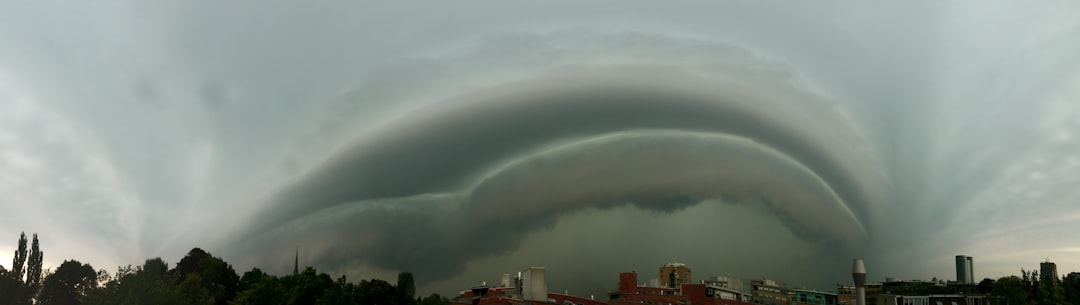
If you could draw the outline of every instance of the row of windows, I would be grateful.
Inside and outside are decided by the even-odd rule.
[[[754,286],[754,288],[755,290],[771,292],[777,293],[781,293],[781,290],[777,288],[762,286]]]

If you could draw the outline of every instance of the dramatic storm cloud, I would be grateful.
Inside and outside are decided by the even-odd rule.
[[[318,5],[252,2],[157,5],[138,2],[97,5],[2,1],[0,13],[0,128],[0,251],[10,252],[19,231],[39,232],[50,265],[71,257],[109,268],[160,255],[173,262],[190,247],[203,247],[240,267],[287,272],[297,248],[305,264],[353,278],[388,277],[399,271],[414,271],[423,291],[448,293],[531,266],[548,266],[552,288],[599,295],[614,285],[617,272],[635,270],[646,275],[672,259],[692,265],[697,279],[716,274],[770,278],[822,289],[845,281],[851,257],[865,257],[872,277],[948,278],[952,254],[975,255],[980,277],[998,277],[1051,256],[1067,272],[1080,263],[1076,236],[1080,190],[1080,56],[1080,6],[1062,1],[1014,6],[1003,3],[824,4],[733,2],[679,5],[642,3],[500,3],[403,5],[348,2]]]

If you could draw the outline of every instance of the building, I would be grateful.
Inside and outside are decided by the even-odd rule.
[[[1080,279],[1080,272],[1071,272],[1066,275],[1066,279],[1073,281]]]
[[[652,287],[645,285],[638,285],[637,272],[620,273],[618,290],[609,292],[609,305],[639,305],[643,304],[650,305],[752,305],[738,300],[740,292],[731,289],[703,283],[685,283],[676,288],[666,286]]]
[[[973,258],[969,256],[961,255],[955,256],[955,260],[957,283],[966,284],[975,284],[973,269]]]
[[[678,263],[669,263],[659,268],[660,279],[662,287],[678,288],[679,285],[692,283],[691,269],[684,264]]]
[[[784,283],[766,279],[751,281],[751,301],[756,304],[775,305],[789,305],[790,301],[788,294],[788,291]]]
[[[990,299],[985,298],[980,295],[946,294],[934,295],[904,295],[880,294],[878,303],[884,305],[991,305]]]
[[[606,305],[606,302],[597,300],[593,297],[587,298],[549,292],[546,280],[546,269],[542,267],[532,267],[519,272],[517,276],[511,279],[509,274],[504,274],[500,287],[489,287],[485,285],[475,286],[468,290],[462,291],[459,296],[449,302],[455,305],[594,305]]]
[[[712,276],[707,279],[702,281],[702,283],[719,289],[723,289],[738,294],[733,296],[737,300],[746,302],[750,302],[750,288],[743,279],[724,276]]]
[[[1058,281],[1059,279],[1057,272],[1056,264],[1047,260],[1047,261],[1040,263],[1040,281]]]
[[[837,285],[837,302],[841,305],[855,305],[855,286]],[[877,305],[877,296],[883,292],[883,283],[866,283],[864,288],[866,300],[865,299],[867,305]]]
[[[834,293],[818,291],[817,290],[795,289],[791,289],[791,305],[838,305],[838,294]]]

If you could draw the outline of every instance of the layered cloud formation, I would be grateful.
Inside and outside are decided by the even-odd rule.
[[[888,180],[867,143],[841,106],[810,91],[791,72],[736,47],[650,35],[565,31],[549,34],[514,34],[497,37],[467,55],[439,59],[450,65],[472,66],[471,59],[496,60],[478,55],[528,42],[534,48],[501,60],[500,66],[520,66],[503,72],[514,76],[409,110],[376,127],[271,198],[238,238],[258,240],[240,249],[275,249],[280,254],[314,236],[336,236],[322,248],[305,246],[322,262],[322,252],[338,261],[360,258],[381,267],[397,270],[414,268],[430,272],[437,279],[462,272],[467,261],[514,249],[525,235],[561,215],[589,207],[606,208],[626,204],[665,212],[715,198],[730,202],[759,202],[774,212],[793,233],[809,240],[823,241],[840,256],[851,256],[867,247],[872,223],[888,195]],[[468,247],[455,255],[455,248],[477,238],[488,240],[481,248]],[[532,59],[554,52],[562,56],[538,62]],[[426,71],[415,74],[464,75]],[[475,75],[492,74],[474,66]],[[456,83],[462,80],[451,78],[442,82]],[[296,239],[282,240],[283,233]]]

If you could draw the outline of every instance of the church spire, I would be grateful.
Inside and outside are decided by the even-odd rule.
[[[298,248],[294,257],[294,265],[293,276],[298,275]]]

